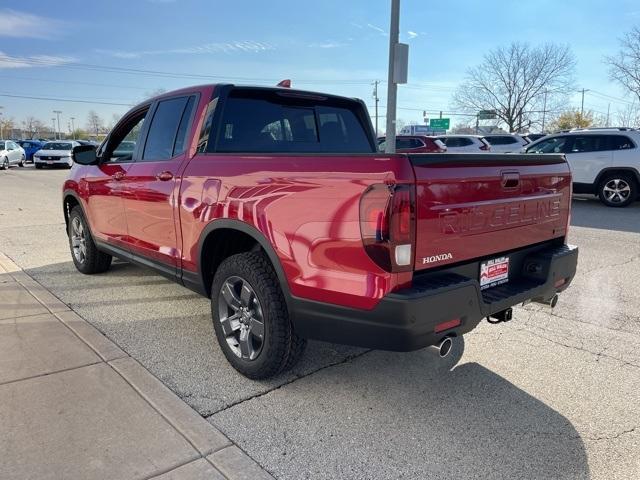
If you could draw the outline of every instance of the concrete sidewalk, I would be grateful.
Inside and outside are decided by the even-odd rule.
[[[272,479],[270,475],[133,359],[19,268],[0,252],[0,479],[164,479]]]

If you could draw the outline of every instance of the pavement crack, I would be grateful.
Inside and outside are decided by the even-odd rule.
[[[590,437],[584,437],[588,440],[593,441],[605,441],[614,440],[619,438],[625,435],[631,434],[635,432],[637,428],[635,425],[633,428],[625,430],[622,431],[613,435],[608,436]]]
[[[640,260],[640,254],[635,256],[623,262],[605,265],[596,267],[586,270],[580,270],[581,275],[587,275],[594,272],[611,268],[623,266],[636,261]]]
[[[207,419],[243,403],[265,396],[272,392],[280,389],[297,381],[310,376],[326,369],[348,363],[372,351],[371,348],[357,354],[350,355],[339,361],[325,365],[321,367],[304,374],[296,376],[279,385],[267,390],[233,402],[222,408],[213,412],[204,414],[203,417]]]

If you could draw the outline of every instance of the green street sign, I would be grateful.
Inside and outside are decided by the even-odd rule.
[[[430,120],[429,127],[432,129],[444,130],[448,130],[450,127],[450,119],[448,118],[433,118],[431,119]]]
[[[497,114],[496,110],[480,110],[478,113],[478,119],[480,120],[495,119],[497,118]]]

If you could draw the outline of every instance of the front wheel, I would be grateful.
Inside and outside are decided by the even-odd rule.
[[[3,157],[5,158],[0,159],[0,169],[7,170],[9,170],[9,165],[10,167],[9,161],[7,157]]]
[[[24,154],[21,158],[21,159],[18,165],[20,167],[24,167],[25,162],[25,158]]]
[[[72,209],[69,217],[68,230],[69,243],[73,261],[78,271],[85,274],[93,274],[105,272],[109,269],[112,260],[111,256],[98,250],[93,240],[86,220],[80,207],[77,206]]]
[[[627,173],[615,173],[606,175],[599,184],[598,191],[598,195],[601,201],[606,205],[610,207],[625,207],[632,203],[637,198],[637,184],[634,177]]]
[[[35,166],[36,169],[42,169],[43,167],[43,165],[41,164],[36,163]]]
[[[212,284],[211,308],[216,337],[225,356],[234,368],[247,377],[253,379],[265,379],[291,368],[301,357],[307,342],[296,334],[289,318],[287,306],[275,272],[267,257],[263,253],[247,252],[234,255],[224,260],[216,272]]]

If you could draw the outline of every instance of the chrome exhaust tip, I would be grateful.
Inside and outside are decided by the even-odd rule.
[[[557,304],[558,300],[558,296],[559,295],[555,294],[553,296],[547,299],[538,299],[532,300],[536,303],[543,304],[549,306],[550,308],[554,308]]]
[[[451,337],[445,337],[437,344],[431,346],[430,348],[437,350],[440,357],[443,358],[448,356],[452,350],[453,344]]]

